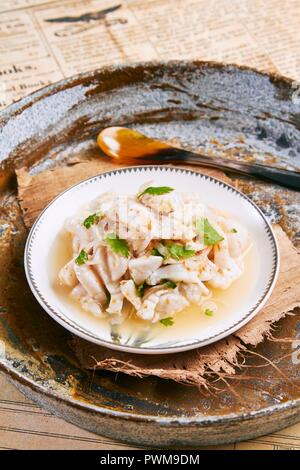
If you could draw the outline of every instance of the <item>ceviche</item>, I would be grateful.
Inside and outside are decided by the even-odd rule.
[[[123,322],[131,314],[148,323],[160,322],[166,326],[171,326],[174,321],[174,316],[190,305],[196,305],[203,314],[211,317],[217,312],[218,306],[214,298],[215,289],[226,290],[239,278],[243,275],[244,269],[243,259],[251,246],[251,240],[246,229],[228,214],[203,204],[199,193],[180,192],[169,186],[159,186],[153,182],[148,182],[141,187],[137,194],[119,194],[115,192],[106,192],[91,202],[74,216],[66,220],[64,228],[68,233],[73,256],[60,270],[58,275],[60,283],[69,287],[69,295],[86,311],[96,316],[108,318],[112,324]]]

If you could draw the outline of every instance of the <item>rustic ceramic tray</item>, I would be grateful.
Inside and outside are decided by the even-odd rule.
[[[256,356],[247,358],[247,365],[232,382],[237,394],[219,383],[219,392],[213,394],[159,379],[141,379],[105,372],[93,373],[80,368],[68,343],[69,333],[48,317],[38,305],[26,284],[22,260],[26,234],[16,196],[15,168],[25,166],[35,173],[60,165],[71,157],[79,159],[94,158],[98,151],[95,145],[97,130],[109,125],[132,125],[146,133],[164,139],[172,139],[186,147],[248,160],[255,160],[286,166],[299,167],[300,128],[299,104],[293,97],[293,83],[286,79],[259,73],[250,69],[199,62],[172,62],[107,68],[68,79],[39,91],[4,110],[0,116],[1,139],[0,144],[0,179],[1,183],[0,206],[0,310],[1,368],[24,394],[65,419],[91,431],[135,444],[150,446],[190,446],[232,442],[268,433],[300,420],[300,397],[299,352],[292,342],[264,342],[256,351],[274,361],[285,373],[285,377]],[[252,198],[272,220],[280,223],[295,243],[299,242],[299,212],[300,194],[270,184],[239,179],[240,188]],[[274,336],[296,339],[300,332],[299,316],[282,319]]]

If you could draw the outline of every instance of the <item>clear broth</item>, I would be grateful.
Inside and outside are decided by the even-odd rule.
[[[59,270],[72,258],[71,237],[64,231],[59,234],[49,254],[49,272],[51,285],[55,293],[59,298],[69,318],[91,330],[101,332],[101,338],[108,341],[135,347],[156,347],[168,345],[178,345],[182,342],[192,341],[199,338],[199,334],[194,332],[201,331],[206,337],[215,330],[216,324],[226,317],[230,317],[239,309],[243,307],[245,299],[250,298],[255,289],[256,274],[259,269],[259,260],[257,248],[254,244],[244,258],[244,274],[226,290],[212,289],[212,300],[218,304],[218,311],[212,316],[206,316],[198,305],[192,305],[173,316],[174,324],[168,328],[160,323],[149,324],[136,316],[133,308],[125,300],[124,310],[129,315],[121,325],[110,325],[109,316],[105,318],[98,318],[83,310],[78,302],[74,301],[70,296],[70,288],[59,283],[58,276]]]

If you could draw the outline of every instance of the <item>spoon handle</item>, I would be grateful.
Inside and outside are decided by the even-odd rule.
[[[166,161],[182,163],[189,163],[196,165],[220,169],[226,171],[231,171],[240,174],[252,176],[274,182],[289,188],[300,191],[300,172],[293,171],[257,164],[252,164],[230,160],[220,157],[210,157],[180,149],[172,148],[166,151],[162,158]]]

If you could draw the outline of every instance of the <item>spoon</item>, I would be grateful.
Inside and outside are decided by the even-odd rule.
[[[164,142],[150,138],[135,130],[122,127],[108,127],[101,131],[97,138],[98,145],[104,153],[114,159],[116,163],[156,163],[160,164],[167,163],[182,163],[210,167],[268,180],[293,189],[300,190],[300,172],[286,170],[254,163],[239,162],[220,157],[211,157],[207,155],[195,153],[172,146]]]

